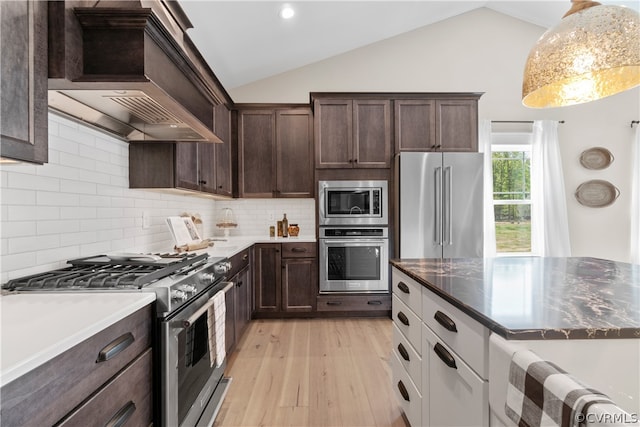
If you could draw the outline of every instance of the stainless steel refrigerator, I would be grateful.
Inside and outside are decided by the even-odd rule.
[[[483,257],[483,153],[444,153],[402,152],[399,157],[399,202],[400,258],[448,258]]]

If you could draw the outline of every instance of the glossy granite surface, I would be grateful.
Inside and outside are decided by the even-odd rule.
[[[503,258],[471,259],[406,259],[392,260],[391,264],[490,329],[508,339],[530,340],[535,339],[640,338],[640,266],[593,258],[563,258],[507,257]]]

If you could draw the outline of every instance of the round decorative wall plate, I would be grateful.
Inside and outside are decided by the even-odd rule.
[[[588,169],[597,170],[605,169],[613,162],[614,158],[612,154],[608,149],[601,147],[593,147],[582,152],[580,158],[580,162],[582,166]]]
[[[579,203],[588,207],[605,207],[611,205],[617,198],[620,194],[619,189],[609,182],[604,180],[590,180],[579,185],[575,192],[575,196]]]

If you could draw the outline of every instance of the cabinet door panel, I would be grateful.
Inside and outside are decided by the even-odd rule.
[[[214,110],[214,133],[225,142],[221,144],[215,144],[215,177],[216,193],[222,195],[231,197],[233,193],[232,177],[234,160],[233,155],[231,131],[231,114],[228,108],[223,104],[216,106]]]
[[[436,137],[437,145],[437,149],[441,151],[466,152],[473,152],[478,150],[477,121],[477,101],[473,100],[453,100],[449,101],[438,101],[436,114],[437,126]]]
[[[362,168],[386,168],[390,167],[391,124],[390,117],[390,101],[386,100],[353,100],[355,134],[354,139],[354,146],[355,154],[353,158],[355,167]]]
[[[216,173],[215,150],[214,143],[198,143],[198,178],[199,190],[203,192],[212,193],[216,193]]]
[[[317,263],[316,259],[301,259],[287,259],[282,261],[283,274],[282,278],[283,298],[283,309],[286,311],[313,311],[317,292],[316,285],[317,281],[313,279],[318,276]]]
[[[316,168],[351,168],[353,163],[354,155],[352,150],[353,132],[353,109],[351,100],[330,99],[332,100],[316,100],[314,104],[314,124],[316,160]]]
[[[276,147],[277,159],[276,163],[277,173],[277,197],[313,197],[313,156],[312,123],[310,110],[279,110],[276,114]]]
[[[178,143],[176,146],[176,187],[194,190],[199,190],[198,177],[198,143]]]
[[[47,100],[48,78],[47,29],[47,14],[48,2],[34,1],[0,1],[0,45],[2,53],[0,64],[1,87],[0,92],[0,156],[8,158],[37,163],[45,163],[48,159],[48,115]]]
[[[225,350],[228,355],[235,348],[236,338],[236,328],[237,326],[235,321],[237,305],[237,293],[235,287],[232,287],[225,292]],[[232,282],[235,279],[231,279]]]
[[[248,323],[251,319],[251,295],[250,268],[246,267],[237,275],[235,280],[236,294],[235,330],[235,335],[236,343],[239,341]]]
[[[276,190],[276,163],[274,139],[275,135],[275,116],[272,110],[265,111],[241,111],[239,115],[239,144],[240,166],[239,176],[241,197],[271,198]]]
[[[281,308],[281,288],[280,284],[281,276],[281,267],[280,244],[259,244],[255,246],[255,273],[254,277],[255,283],[255,307],[256,311],[269,312],[278,312]]]
[[[424,345],[422,358],[429,358],[429,420],[431,426],[451,426],[488,425],[488,384],[475,374],[471,368],[449,347],[434,334],[429,327],[424,327]],[[452,359],[455,367],[448,366],[443,359]]]
[[[395,100],[395,138],[396,152],[405,151],[430,151],[435,149],[436,132],[435,129],[435,102],[432,100]]]

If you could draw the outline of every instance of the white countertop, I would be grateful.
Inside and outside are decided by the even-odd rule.
[[[133,293],[57,293],[35,294],[14,294],[0,296],[0,384],[6,384],[62,353],[155,300],[155,293],[149,292]]]
[[[8,383],[30,371],[155,300],[155,294],[151,292],[131,293],[106,292],[102,293],[25,293],[0,296],[0,385]],[[213,257],[230,257],[256,243],[279,243],[316,242],[315,235],[284,238],[274,238],[255,236],[229,237],[226,241],[216,240],[213,247],[196,251],[198,253],[208,253]]]
[[[214,257],[230,257],[243,250],[257,243],[277,243],[316,242],[317,240],[314,235],[300,235],[302,236],[283,238],[273,238],[261,236],[249,236],[227,237],[226,241],[218,240],[214,240],[214,246],[203,250],[203,252],[207,252]],[[224,239],[226,238],[215,238],[218,239]]]

